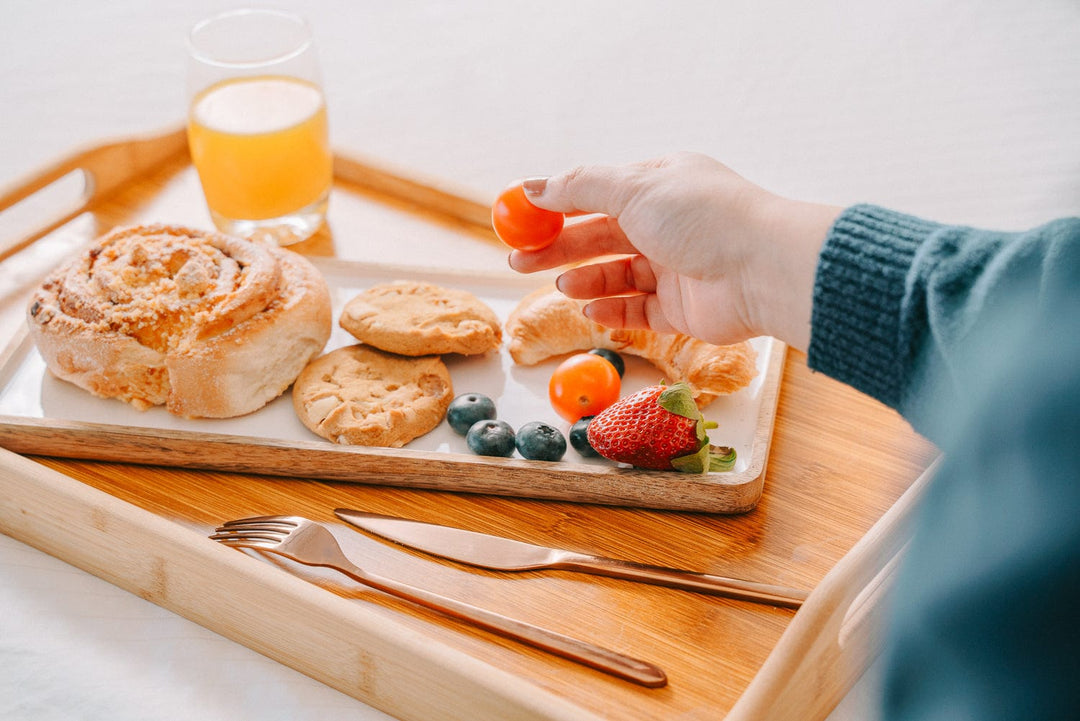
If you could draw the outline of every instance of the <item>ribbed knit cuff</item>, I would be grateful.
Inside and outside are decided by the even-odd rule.
[[[819,257],[815,280],[808,361],[810,367],[854,387],[894,408],[898,407],[912,359],[910,339],[905,339],[902,316],[908,293],[908,274],[919,245],[941,225],[872,205],[857,205],[845,210],[832,227]]]

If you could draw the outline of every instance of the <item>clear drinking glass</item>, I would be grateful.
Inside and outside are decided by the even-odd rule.
[[[267,240],[283,245],[299,242],[314,233],[324,221],[332,179],[332,158],[329,145],[326,107],[311,28],[304,18],[278,10],[246,9],[227,12],[198,22],[189,35],[188,86],[188,136],[190,150],[214,224],[226,233]]]

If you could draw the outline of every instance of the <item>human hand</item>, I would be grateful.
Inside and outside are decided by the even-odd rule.
[[[732,343],[759,335],[773,335],[803,350],[807,347],[814,275],[821,245],[840,209],[784,199],[752,184],[719,162],[700,154],[680,153],[621,167],[589,166],[548,178],[525,181],[526,193],[536,206],[573,215],[596,214],[567,224],[553,245],[538,251],[512,251],[509,261],[512,268],[525,273],[585,262],[560,274],[556,285],[568,297],[591,300],[585,314],[600,324],[617,328],[647,328],[660,332],[681,332],[718,345]]]

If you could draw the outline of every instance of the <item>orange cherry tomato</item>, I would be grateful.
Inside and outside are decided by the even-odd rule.
[[[528,200],[521,185],[516,184],[503,191],[496,200],[492,208],[492,225],[499,239],[510,247],[528,251],[540,250],[553,242],[563,227],[564,219],[563,214],[537,207]]]
[[[621,388],[621,380],[615,367],[607,360],[595,354],[582,353],[571,356],[559,365],[553,373],[549,382],[549,397],[552,407],[562,418],[572,423],[583,417],[595,415],[618,400]]]

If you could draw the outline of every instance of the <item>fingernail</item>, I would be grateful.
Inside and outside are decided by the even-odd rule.
[[[517,271],[514,261],[518,254],[518,250],[514,250],[509,253],[507,257],[507,261],[509,266],[512,270]]]
[[[563,282],[563,276],[559,275],[555,280],[555,284],[556,288],[559,292],[563,292],[562,286]]]
[[[546,188],[548,177],[534,177],[525,179],[522,183],[523,190],[527,196],[539,196],[543,194]]]

